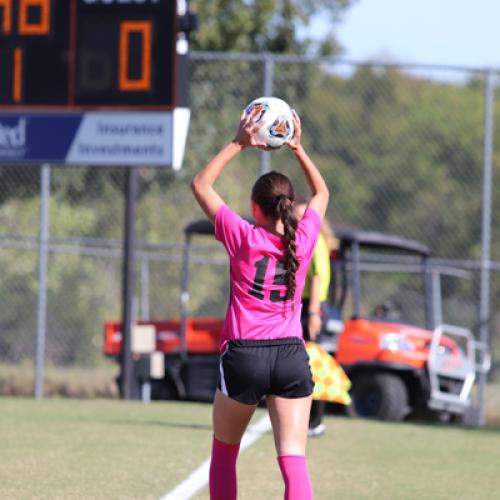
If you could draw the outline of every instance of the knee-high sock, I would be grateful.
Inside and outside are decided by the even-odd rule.
[[[214,435],[213,439],[209,479],[210,500],[236,500],[237,496],[237,487],[236,464],[240,445],[227,444],[220,441]]]
[[[313,497],[312,486],[307,468],[306,457],[301,455],[284,455],[278,457],[278,461],[285,484],[285,489],[284,500],[311,500]]]

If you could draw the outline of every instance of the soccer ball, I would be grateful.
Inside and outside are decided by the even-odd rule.
[[[284,100],[274,97],[262,97],[252,101],[244,110],[248,114],[256,108],[260,110],[257,121],[257,123],[264,122],[264,124],[259,130],[256,135],[257,139],[263,142],[273,149],[278,149],[284,145],[294,134],[293,117],[290,106]]]

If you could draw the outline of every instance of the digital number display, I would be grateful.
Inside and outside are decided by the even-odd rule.
[[[0,104],[1,108],[27,107],[124,108],[144,108],[167,109],[175,106],[176,42],[176,0],[0,0]]]

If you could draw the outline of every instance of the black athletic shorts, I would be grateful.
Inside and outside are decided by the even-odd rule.
[[[220,363],[220,375],[218,387],[224,394],[244,404],[257,404],[266,395],[274,395],[286,398],[299,398],[309,396],[313,391],[314,385],[309,365],[309,359],[302,340],[296,337],[265,340],[230,340],[226,350],[221,356]]]

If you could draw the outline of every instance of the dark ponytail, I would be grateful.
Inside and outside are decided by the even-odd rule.
[[[255,183],[252,190],[252,200],[258,204],[265,215],[275,220],[281,220],[284,226],[284,232],[283,239],[286,255],[284,280],[287,287],[286,299],[293,299],[296,288],[295,274],[299,266],[299,262],[296,255],[295,233],[298,222],[293,212],[293,203],[295,197],[293,187],[289,179],[284,174],[272,171],[267,174],[262,175]]]
[[[293,212],[292,201],[284,195],[280,195],[276,208],[276,213],[283,223],[284,227],[284,233],[283,240],[286,251],[285,279],[285,283],[287,286],[287,292],[286,299],[294,298],[296,286],[295,275],[299,265],[296,253],[295,232],[297,228],[297,220]]]

